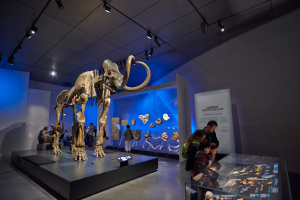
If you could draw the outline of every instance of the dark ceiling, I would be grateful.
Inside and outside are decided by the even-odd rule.
[[[126,59],[130,55],[135,55],[136,60],[146,62],[151,69],[151,82],[153,82],[191,59],[242,33],[260,25],[299,7],[299,1],[293,0],[190,0],[108,0],[107,2],[112,8],[110,13],[105,12],[102,0],[61,0],[64,7],[61,11],[54,0],[49,5],[36,23],[37,33],[30,39],[25,39],[20,50],[14,55],[14,65],[10,65],[7,60],[33,23],[47,2],[47,0],[0,0],[0,54],[2,58],[0,67],[10,69],[30,72],[30,79],[51,84],[70,86],[74,84],[78,75],[86,71],[101,68],[104,60],[109,59],[116,62]],[[133,86],[141,83],[147,75],[142,66],[136,65],[132,67],[128,85]],[[162,47],[155,46],[154,38],[148,40],[146,30],[157,36]],[[147,62],[144,55],[144,51],[154,47],[154,53]],[[204,17],[206,21],[205,33],[201,34],[201,25]],[[221,32],[218,26],[218,21],[224,22],[225,32]],[[58,72],[59,78],[51,75],[52,69]]]

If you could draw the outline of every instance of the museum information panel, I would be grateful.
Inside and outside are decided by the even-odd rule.
[[[230,89],[225,89],[223,90],[213,91],[209,92],[199,93],[195,94],[195,103],[196,123],[197,129],[202,129],[206,126],[209,121],[214,120],[218,123],[218,127],[215,131],[219,140],[223,142],[221,142],[218,148],[218,152],[224,154],[235,153],[234,132],[233,133],[232,115]]]
[[[290,200],[291,196],[288,178],[288,173],[286,163],[284,159],[276,157],[261,156],[237,154],[230,154],[218,162],[214,162],[209,169],[209,173],[205,174],[197,181],[191,179],[186,182],[186,199],[202,199],[209,190],[213,195],[213,200],[229,199],[234,200],[260,199],[273,200],[281,200],[283,199]]]

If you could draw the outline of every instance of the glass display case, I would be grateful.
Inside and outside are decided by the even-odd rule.
[[[223,200],[227,199],[236,200],[261,199],[272,200],[281,200],[283,199],[288,200],[292,199],[289,185],[287,165],[285,159],[274,157],[237,154],[230,154],[219,161],[214,162],[209,169],[209,173],[203,175],[201,179],[198,181],[191,179],[185,182],[186,200],[192,199],[199,200],[205,199],[206,192],[209,191],[213,194],[213,198],[210,200]]]
[[[174,154],[179,154],[179,135],[178,118],[177,95],[177,87],[172,87],[170,88],[153,90],[119,98],[113,99],[111,103],[112,113],[112,118],[118,117],[120,120],[120,124],[118,127],[120,134],[120,140],[113,140],[112,146],[120,148],[125,148],[124,135],[126,128],[125,124],[122,125],[121,120],[128,120],[128,124],[130,125],[132,130],[140,130],[141,134],[138,140],[133,139],[131,145],[132,149],[156,152]],[[148,114],[150,118],[144,122],[139,118],[140,114],[144,116]],[[132,120],[135,120],[135,125],[132,124]]]

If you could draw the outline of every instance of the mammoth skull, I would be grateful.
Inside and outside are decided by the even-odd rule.
[[[117,89],[123,89],[123,90],[132,92],[133,91],[137,91],[145,87],[149,82],[151,77],[151,73],[149,68],[145,63],[137,61],[136,63],[143,65],[147,72],[147,76],[144,82],[138,86],[134,87],[130,87],[126,86],[127,82],[129,78],[130,71],[132,59],[134,59],[134,56],[131,55],[127,60],[125,70],[124,75],[121,74],[116,63],[114,63],[109,60],[108,59],[103,62],[103,66],[105,73],[106,76],[109,77],[109,80],[111,84],[115,85]]]

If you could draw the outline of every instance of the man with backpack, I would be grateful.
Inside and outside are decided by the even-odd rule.
[[[130,153],[131,149],[131,141],[133,137],[133,134],[131,128],[130,130],[130,125],[127,125],[127,128],[125,132],[124,132],[125,148],[126,153]]]
[[[186,142],[183,147],[182,152],[182,156],[187,159],[185,170],[190,172],[191,176],[194,176],[194,167],[196,159],[196,154],[199,149],[199,144],[204,138],[205,140],[206,134],[202,130],[198,129],[186,140]]]

